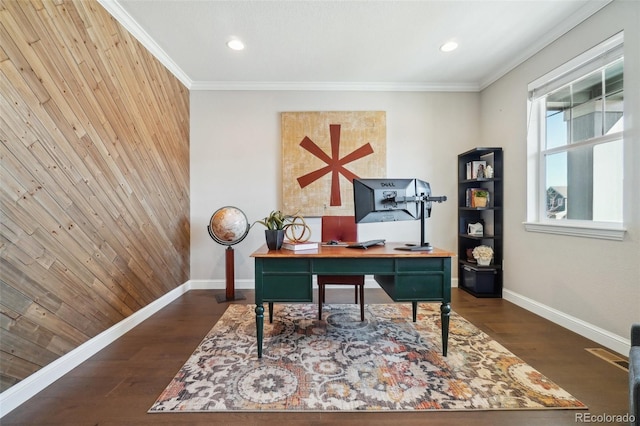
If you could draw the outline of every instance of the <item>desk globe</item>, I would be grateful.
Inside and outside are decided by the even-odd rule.
[[[246,216],[240,209],[232,206],[226,206],[215,211],[211,218],[208,227],[208,231],[212,239],[220,244],[228,246],[225,255],[226,281],[226,289],[224,297],[217,295],[216,299],[220,302],[245,299],[243,296],[235,294],[234,283],[234,252],[232,245],[236,244],[243,240],[249,232],[250,226]]]

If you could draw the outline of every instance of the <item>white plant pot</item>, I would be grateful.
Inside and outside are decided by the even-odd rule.
[[[490,265],[491,262],[491,258],[476,258],[478,265],[482,266],[486,266]]]

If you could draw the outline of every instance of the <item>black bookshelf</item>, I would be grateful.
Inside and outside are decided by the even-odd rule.
[[[458,234],[458,267],[459,287],[477,297],[502,297],[503,279],[502,265],[503,261],[503,149],[496,147],[478,147],[458,155],[458,221],[459,225]],[[480,245],[486,245],[492,247],[494,251],[494,258],[489,266],[480,266],[466,252]],[[488,191],[489,199],[486,206],[474,206],[470,199],[472,191]],[[483,235],[469,235],[467,225],[481,223],[483,227]],[[486,166],[490,166],[493,172],[490,177],[481,174],[486,172]],[[479,178],[477,171],[479,165],[484,165],[481,172]]]

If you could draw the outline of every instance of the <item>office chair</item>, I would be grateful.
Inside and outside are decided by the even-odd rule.
[[[333,240],[337,241],[354,242],[358,241],[357,234],[357,227],[354,216],[322,216],[322,241],[325,242]],[[351,285],[355,286],[355,303],[358,304],[358,295],[359,293],[361,321],[364,321],[364,275],[357,276],[349,275],[318,275],[317,277],[319,300],[319,313],[318,318],[322,320],[322,307],[325,300],[325,285]]]

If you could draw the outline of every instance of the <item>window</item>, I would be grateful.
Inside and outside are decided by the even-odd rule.
[[[525,229],[532,231],[615,239],[623,239],[623,173],[624,75],[623,34],[620,33],[530,84],[528,108],[529,115],[528,144],[528,215]]]

